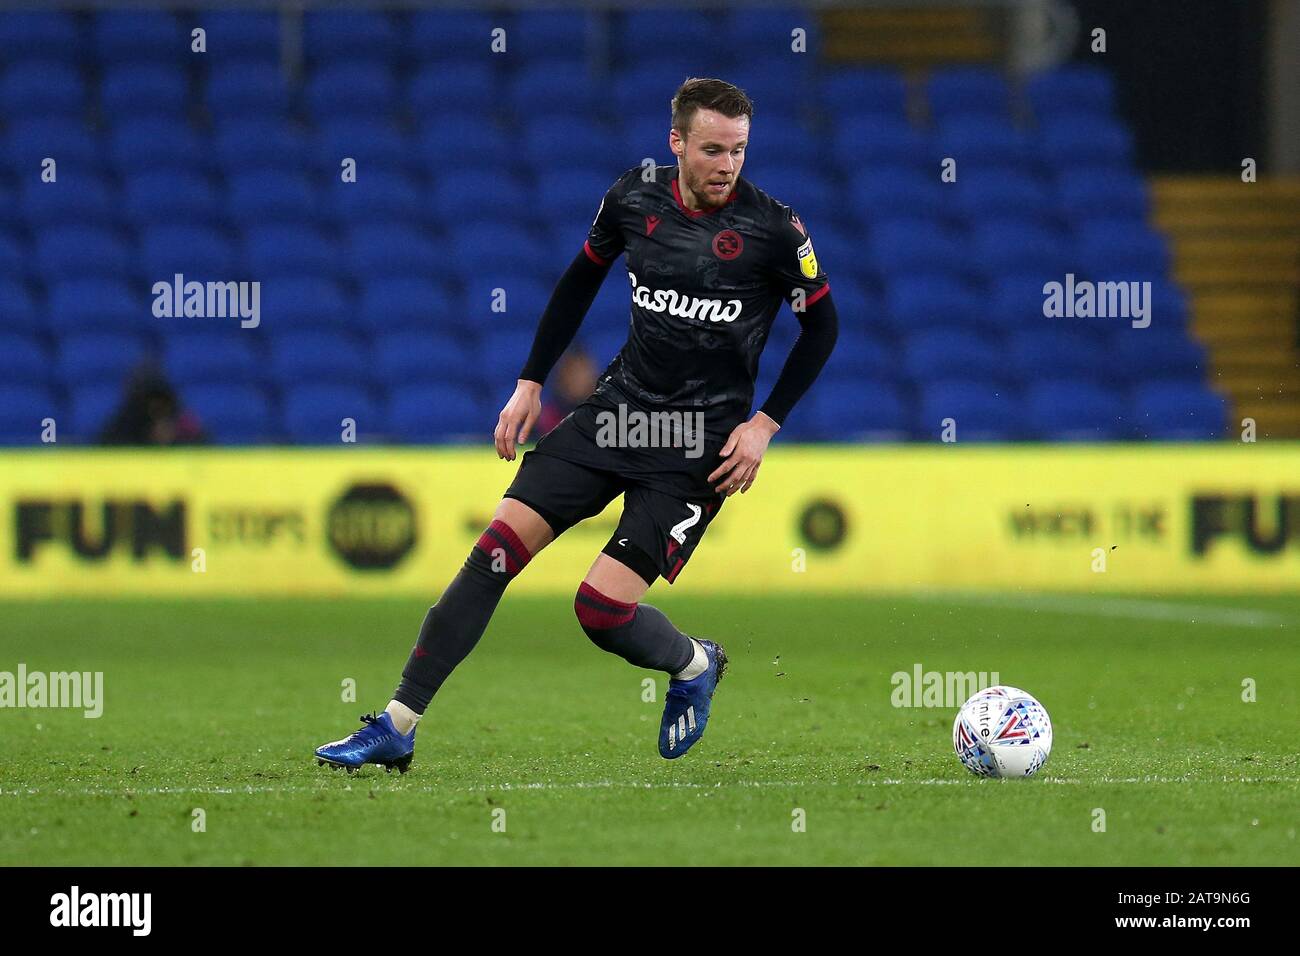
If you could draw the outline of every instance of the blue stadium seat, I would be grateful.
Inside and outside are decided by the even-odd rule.
[[[1,331],[6,327],[2,306],[0,306],[0,382],[14,386],[29,385],[44,386],[49,382],[50,376],[48,357],[46,351],[36,336],[15,331]],[[0,290],[0,298],[4,292]]]
[[[148,289],[137,283],[128,284],[120,279],[85,278],[80,276],[51,283],[49,287],[48,315],[50,328],[60,333],[75,330],[131,331],[147,329],[154,320],[152,314],[152,297]]]
[[[34,177],[25,177],[19,203],[22,214],[32,228],[68,224],[111,226],[115,224],[118,211],[115,191],[106,178],[92,172],[84,171],[62,170],[55,182],[42,182]]]
[[[947,118],[938,128],[935,135],[935,147],[943,157],[950,157],[956,160],[958,183],[966,173],[981,167],[1005,167],[1026,164],[1031,156],[1030,139],[1003,117],[978,114],[966,116],[958,114]]]
[[[250,119],[257,115],[282,116],[288,108],[290,100],[288,87],[277,62],[272,61],[223,64],[210,70],[207,79],[204,98],[209,112],[216,120]]]
[[[229,176],[227,209],[229,217],[242,225],[309,221],[315,218],[318,211],[316,206],[317,194],[308,178],[304,174],[263,169],[249,172],[242,172]]]
[[[860,327],[842,322],[835,348],[827,362],[824,371],[828,376],[846,378],[866,378],[884,380],[896,376],[898,369],[897,359],[892,348]],[[783,364],[789,348],[784,339],[775,333],[777,326],[785,329],[790,327],[779,319],[774,327],[774,333],[765,349],[766,360],[779,366]]]
[[[916,417],[913,422],[913,434],[918,440],[939,441],[944,429],[944,420],[950,418],[955,421],[957,442],[1007,441],[1024,437],[1024,415],[1018,395],[994,381],[940,380],[919,383],[920,395]]]
[[[291,440],[305,444],[336,445],[342,448],[343,419],[352,419],[355,424],[355,435],[358,442],[371,441],[388,433],[387,423],[366,389],[354,385],[301,385],[283,392],[283,417],[285,430]]]
[[[835,124],[829,143],[831,159],[844,173],[851,174],[863,167],[895,167],[923,173],[928,180],[938,180],[939,156],[928,137],[899,117],[886,114],[860,114],[848,116]]]
[[[468,155],[482,158],[483,162],[494,165],[510,154],[513,140],[487,116],[448,111],[438,115],[420,117],[421,122],[415,139],[413,160],[428,173],[439,176],[456,167],[456,158]]]
[[[1025,89],[1036,117],[1041,122],[1065,115],[1095,114],[1108,115],[1113,112],[1115,103],[1115,84],[1110,75],[1100,67],[1088,65],[1068,65],[1039,73],[1031,78]]]
[[[532,10],[522,9],[514,17],[513,28],[509,30],[509,55],[523,63],[551,60],[585,59],[593,14],[580,10]]]
[[[494,30],[503,26],[500,16],[478,11],[437,9],[412,12],[406,33],[407,53],[416,58],[440,63],[470,61],[481,62],[484,56],[490,53]]]
[[[1042,381],[1031,385],[1025,391],[1025,411],[1031,430],[1036,438],[1047,441],[1113,441],[1128,437],[1131,431],[1132,416],[1116,390],[1085,381],[1066,380]]]
[[[572,223],[585,219],[588,228],[604,195],[611,185],[607,163],[603,168],[576,168],[550,172],[540,176],[529,207],[533,216],[540,214],[545,220]]]
[[[968,245],[959,238],[960,233],[955,230],[943,228],[930,221],[921,219],[892,219],[879,223],[870,230],[865,250],[867,262],[882,276],[886,278],[907,275],[946,275],[959,277],[967,273],[970,257]]]
[[[86,108],[85,84],[77,67],[67,62],[47,60],[23,60],[11,63],[0,72],[0,112],[9,122],[29,117],[44,118],[60,115],[73,116],[83,113]]]
[[[608,107],[584,64],[573,64],[566,60],[553,63],[537,63],[522,65],[505,81],[505,108],[513,117],[526,117],[556,109],[556,104],[562,104],[567,113],[589,116],[597,115]]]
[[[190,171],[202,171],[208,167],[211,150],[209,141],[184,124],[154,117],[125,120],[114,125],[109,140],[108,153],[111,163],[122,173],[132,173],[159,167],[172,167]]]
[[[44,418],[53,418],[60,426],[65,418],[51,390],[42,386],[30,384],[11,384],[7,381],[0,381],[0,445],[12,446],[40,444]]]
[[[157,169],[143,172],[125,177],[122,199],[124,217],[137,227],[182,222],[198,225],[219,223],[223,215],[218,192],[211,179],[201,173],[172,169]]]
[[[375,377],[377,381],[396,383],[418,382],[439,383],[449,382],[467,388],[478,384],[480,374],[477,364],[477,354],[457,338],[445,333],[431,333],[427,331],[402,331],[377,335],[373,344]]]
[[[23,279],[29,274],[29,260],[25,243],[20,240],[15,234],[8,232],[0,233],[0,276],[16,279]]]
[[[1128,220],[1090,220],[1080,224],[1077,230],[1075,261],[1092,276],[1109,275],[1165,275],[1169,267],[1169,251],[1165,238],[1141,224]]]
[[[902,334],[935,327],[973,327],[980,323],[979,313],[981,302],[973,287],[957,278],[949,276],[922,275],[897,277],[886,283],[883,312],[879,318],[897,333]]]
[[[430,210],[424,203],[421,189],[415,180],[400,171],[379,169],[371,169],[359,174],[355,182],[344,183],[336,176],[329,179],[324,198],[326,213],[343,226],[391,222],[403,222],[410,224],[430,219]]]
[[[481,270],[468,276],[463,288],[464,293],[459,310],[459,318],[467,327],[482,331],[504,329],[532,333],[550,297],[552,288],[540,281],[513,274],[502,275],[498,272]],[[505,311],[492,311],[497,303],[503,304]],[[496,295],[497,289],[503,290],[504,298]],[[624,302],[629,301],[624,291]]]
[[[135,63],[159,61],[178,62],[192,57],[191,40],[173,14],[163,11],[135,11],[124,10],[100,12],[96,15],[91,30],[91,40],[96,57],[103,63]]]
[[[69,402],[66,408],[66,420],[59,419],[59,442],[67,439],[81,443],[94,443],[98,441],[101,433],[122,404],[125,393],[121,384],[94,384],[71,389]]]
[[[551,165],[562,167],[579,159],[581,163],[602,167],[615,167],[625,160],[618,151],[618,139],[612,130],[604,124],[587,117],[539,113],[530,113],[522,125],[522,157],[535,168]]]
[[[16,332],[30,333],[38,328],[36,305],[31,294],[22,282],[13,278],[0,278],[0,329]],[[5,380],[0,376],[0,382]]]
[[[445,113],[453,107],[457,110],[491,112],[498,107],[501,94],[501,68],[490,62],[466,63],[437,62],[424,65],[415,73],[408,88],[407,102],[413,114],[420,117]]]
[[[477,367],[480,371],[481,381],[488,383],[489,387],[495,388],[515,381],[529,354],[534,336],[533,331],[525,329],[490,328],[484,332],[479,342]]]
[[[278,441],[282,434],[274,407],[260,388],[245,384],[212,383],[186,385],[179,393],[185,407],[196,414],[210,439],[219,443],[258,443]]]
[[[823,223],[835,216],[845,207],[843,192],[832,179],[807,166],[781,166],[765,160],[761,161],[755,173],[760,179],[759,187],[780,201],[792,207],[801,218],[810,224]],[[823,229],[818,232],[819,237],[824,233]]]
[[[219,122],[212,142],[217,165],[231,176],[263,169],[274,171],[296,171],[305,164],[308,154],[307,140],[303,134],[284,120],[268,115],[255,115],[249,118],[239,117]]]
[[[155,281],[168,280],[178,271],[188,279],[228,281],[233,278],[237,260],[234,246],[221,232],[212,227],[179,225],[156,225],[141,230],[140,266],[145,275]]]
[[[223,332],[197,332],[169,336],[164,345],[163,366],[170,381],[183,391],[186,386],[212,384],[243,385],[258,385],[267,378],[266,365],[250,336],[231,331]]]
[[[270,377],[284,388],[301,384],[368,385],[373,376],[372,362],[369,348],[356,336],[338,331],[281,332],[270,339],[269,362]]]
[[[683,45],[684,38],[690,38],[690,45],[701,57],[715,55],[732,41],[722,36],[720,19],[703,11],[677,9],[669,11],[658,10],[630,11],[615,18],[612,25],[615,55],[623,62],[633,65],[656,58]],[[673,90],[663,92],[662,98],[670,97]],[[694,75],[716,75],[712,73],[699,73]]]
[[[390,277],[439,274],[448,264],[448,257],[442,245],[434,241],[425,231],[409,226],[387,224],[383,225],[361,225],[347,229],[345,243],[346,259],[354,276],[368,280]]]
[[[470,217],[500,221],[500,217],[532,216],[532,194],[522,179],[515,177],[503,166],[482,164],[470,169],[449,169],[430,181],[428,208],[437,211],[438,220],[462,221]],[[611,184],[607,176],[597,195],[596,203]],[[567,178],[568,169],[562,174],[556,173],[548,178],[561,179]],[[595,218],[595,207],[590,209],[590,216]],[[588,204],[594,201],[588,195]]]
[[[1070,116],[1047,121],[1041,124],[1039,150],[1045,165],[1053,172],[1072,167],[1115,167],[1126,168],[1132,163],[1133,141],[1131,132],[1117,121],[1094,116]]]
[[[446,289],[429,278],[412,275],[404,275],[394,277],[373,279],[365,282],[361,290],[356,316],[362,326],[377,333],[402,330],[422,330],[419,334],[427,334],[427,330],[447,324],[454,318],[460,318]]]
[[[1219,439],[1224,437],[1228,422],[1229,406],[1223,398],[1204,386],[1180,383],[1154,383],[1135,387],[1131,394],[1130,403],[1135,421],[1135,432],[1139,438],[1178,441]]]
[[[869,212],[874,221],[895,216],[928,216],[937,218],[949,215],[953,212],[953,203],[939,181],[937,174],[927,175],[910,168],[890,166],[863,169],[849,179],[848,202],[855,208]]]
[[[1116,377],[1136,383],[1174,382],[1199,383],[1206,379],[1208,368],[1205,347],[1180,329],[1164,329],[1157,327],[1154,322],[1151,328],[1133,328],[1124,322],[1108,338],[1106,345],[1107,360]]]
[[[815,168],[821,172],[825,147],[821,137],[812,135],[804,122],[795,117],[760,114],[752,132],[752,152],[746,151],[746,162],[754,164],[742,175],[759,177],[762,189],[763,170],[769,162],[778,166],[791,166],[802,165],[806,169]],[[666,120],[660,124],[667,127]]]
[[[1057,197],[1061,216],[1069,221],[1076,222],[1091,218],[1101,218],[1145,220],[1149,212],[1150,202],[1149,189],[1145,180],[1138,174],[1123,170],[1106,168],[1096,169],[1086,168],[1063,170],[1057,179]]]
[[[40,168],[44,158],[57,158],[59,174],[70,173],[74,176],[94,173],[94,164],[100,162],[102,146],[99,137],[92,133],[80,118],[61,116],[39,116],[25,119],[14,118],[7,123],[6,131],[0,138],[0,162],[20,176]]]
[[[188,78],[182,66],[155,63],[126,63],[113,66],[106,70],[100,82],[100,103],[102,111],[107,115],[119,118],[130,115],[159,114],[167,116],[178,116],[184,112],[188,97]]]
[[[818,380],[808,394],[793,410],[782,427],[783,432],[790,426],[792,436],[829,441],[902,441],[908,436],[909,408],[901,390],[893,382],[855,377],[831,377]],[[756,392],[756,403],[763,402],[769,391]]]
[[[268,280],[281,276],[313,277],[332,277],[340,271],[340,253],[336,243],[329,235],[311,226],[300,224],[252,225],[244,231],[243,264],[247,275],[260,280]]]
[[[665,138],[669,123],[669,104],[672,96],[684,80],[691,76],[713,75],[701,69],[701,57],[693,57],[678,46],[668,48],[673,52],[665,52],[646,62],[625,63],[610,77],[609,100],[608,105],[617,119],[626,122],[639,123],[646,120],[653,120],[662,124]]]
[[[1043,273],[1063,276],[1071,261],[1071,246],[1060,231],[1022,220],[1002,219],[987,219],[977,222],[971,229],[974,264],[986,280],[993,280],[1000,276],[1017,272]]]
[[[902,355],[902,370],[912,379],[920,382],[947,379],[962,379],[980,381],[1005,380],[1004,352],[998,340],[961,327],[947,326],[926,329],[907,334],[903,340]]]
[[[363,117],[387,114],[397,100],[397,86],[392,70],[386,63],[364,62],[340,62],[321,64],[307,81],[304,98],[311,114],[319,120],[326,117],[357,116]]]
[[[556,262],[556,253],[530,231],[515,225],[472,221],[463,224],[456,232],[454,240],[456,254],[442,262],[440,268],[448,274],[464,278],[481,274],[491,263],[503,258],[508,261],[512,276],[524,277],[552,271]],[[568,250],[563,250],[565,256],[562,266],[568,264]]]
[[[1010,112],[1010,91],[1005,77],[1000,71],[987,67],[963,67],[933,68],[926,84],[926,92],[931,114],[939,123],[952,116],[962,115],[967,116],[982,115],[1006,117]]]
[[[405,442],[411,442],[484,441],[489,437],[496,423],[496,416],[492,410],[476,400],[470,392],[454,385],[433,383],[400,385],[390,392],[384,415],[385,422],[392,435]]]
[[[86,276],[122,276],[131,270],[133,263],[132,251],[126,239],[115,230],[89,226],[53,226],[36,233],[34,247],[34,265],[37,272],[47,281]]]
[[[408,164],[411,152],[410,144],[394,123],[386,118],[347,117],[340,119],[323,120],[317,132],[312,153],[317,168],[332,182],[341,182],[341,164],[344,158],[352,158],[357,164],[357,182],[372,173],[385,170],[400,170]]]
[[[11,62],[36,55],[45,58],[61,58],[71,61],[79,59],[84,53],[83,39],[74,12],[61,12],[7,11],[0,19],[0,62]]]
[[[1096,383],[1111,381],[1116,377],[1111,355],[1087,334],[1071,325],[1076,320],[1064,319],[1043,319],[1044,327],[1017,330],[1010,336],[1003,360],[1008,370],[1024,381],[1032,382],[1061,378],[1069,378]]]
[[[879,117],[892,117],[905,122],[907,97],[906,82],[901,71],[890,68],[868,68],[848,67],[835,69],[825,72],[821,83],[821,105],[827,114],[837,117],[842,123],[855,115],[867,114]]]
[[[996,325],[1007,330],[1022,328],[1041,328],[1043,323],[1051,320],[1044,315],[1044,305],[1047,297],[1042,288],[1049,282],[1063,282],[1063,276],[1024,273],[1005,275],[990,281],[991,290],[988,308]]]
[[[994,219],[1010,212],[1025,221],[1035,221],[1042,225],[1055,225],[1057,211],[1052,194],[1042,180],[1020,169],[1006,168],[986,168],[970,170],[961,169],[957,182],[952,185],[957,206],[969,225],[987,219]]]
[[[204,56],[217,63],[222,73],[233,75],[247,71],[256,63],[275,64],[281,55],[280,16],[278,11],[209,10],[202,13],[202,25],[207,34],[207,52]]]
[[[321,277],[305,277],[279,276],[263,282],[260,289],[261,330],[270,335],[299,330],[347,330],[354,327],[353,313],[348,299],[337,282]]]
[[[806,59],[797,54],[787,54],[781,59],[754,62],[747,57],[741,60],[730,74],[751,99],[756,115],[806,119],[815,105],[814,96],[815,85],[806,72]]]
[[[146,356],[145,345],[139,337],[109,332],[68,333],[60,338],[56,352],[54,375],[57,380],[67,386],[100,385],[120,385],[128,375]]]
[[[322,10],[308,12],[304,18],[304,50],[308,58],[314,60],[384,60],[393,57],[400,48],[400,37],[392,18],[384,12]]]

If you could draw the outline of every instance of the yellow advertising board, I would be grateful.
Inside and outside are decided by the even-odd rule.
[[[1136,592],[1283,592],[1300,590],[1300,444],[1073,446],[783,446],[774,444],[751,492],[728,499],[674,588],[690,592],[859,591],[959,588]],[[358,448],[341,449],[211,449],[167,451],[25,450],[0,454],[0,595],[423,595],[433,600],[462,563],[517,468],[487,448]],[[570,594],[613,531],[622,501],[617,499],[604,514],[566,533],[533,562],[511,589]]]

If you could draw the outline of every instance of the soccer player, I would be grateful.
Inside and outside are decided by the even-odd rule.
[[[623,513],[615,531],[577,588],[574,612],[591,642],[639,667],[666,672],[671,677],[659,733],[659,751],[664,758],[679,758],[701,738],[727,658],[718,642],[690,637],[641,597],[659,577],[674,583],[726,499],[753,486],[770,440],[821,370],[837,339],[837,317],[807,229],[795,212],[742,178],[753,107],[741,89],[719,79],[685,81],[673,97],[669,145],[679,164],[671,167],[638,166],[623,174],[606,193],[582,250],[563,273],[548,303],[513,395],[500,414],[494,437],[499,457],[512,462],[539,416],[542,385],[578,328],[616,258],[624,254],[632,289],[629,339],[598,380],[594,393],[526,452],[511,485],[462,568],[425,618],[395,693],[383,714],[364,716],[361,730],[316,750],[318,761],[353,770],[368,762],[405,771],[412,758],[416,725],[445,679],[477,644],[509,582],[556,537],[623,495]],[[783,300],[791,303],[802,329],[764,405],[749,418],[761,350]],[[613,426],[636,422],[673,423],[670,430]]]

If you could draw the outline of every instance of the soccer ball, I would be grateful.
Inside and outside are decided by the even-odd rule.
[[[1031,776],[1046,762],[1051,750],[1053,735],[1049,716],[1041,704],[1027,692],[1011,686],[1000,685],[978,692],[963,704],[956,717],[953,729],[953,745],[959,759],[973,773],[994,778]]]

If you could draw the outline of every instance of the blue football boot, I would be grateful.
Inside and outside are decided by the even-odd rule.
[[[368,762],[384,766],[388,773],[395,767],[403,774],[408,770],[413,757],[415,729],[405,736],[397,732],[388,713],[361,715],[364,726],[346,738],[317,748],[315,752],[319,765],[329,764],[333,769],[344,768],[350,775]]]
[[[668,760],[680,757],[702,737],[708,721],[713,694],[726,669],[727,659],[724,649],[717,643],[706,640],[699,640],[708,657],[708,667],[703,673],[690,680],[670,679],[659,736],[659,753]]]

